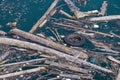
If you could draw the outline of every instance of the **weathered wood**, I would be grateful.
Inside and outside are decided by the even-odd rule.
[[[83,75],[77,74],[79,75],[67,74],[62,73],[58,75],[61,77],[63,77],[67,78],[80,80],[81,78],[88,79],[92,80],[92,76],[90,75]]]
[[[75,11],[80,11],[80,9],[74,5],[74,3],[70,0],[64,0],[64,1],[67,5],[73,14]]]
[[[63,52],[67,53],[71,55],[75,55],[75,56],[79,55],[79,57],[83,59],[87,58],[87,54],[81,51],[76,50],[71,48],[66,47],[63,45],[55,43],[56,42],[49,41],[45,39],[34,35],[23,31],[18,29],[12,29],[10,32],[14,34],[18,35],[25,38],[25,39],[29,39],[30,40],[41,44],[52,48]]]
[[[88,74],[88,70],[87,70],[80,68],[69,65],[62,63],[58,63],[51,61],[46,60],[45,63],[51,65],[49,66],[54,66],[60,68],[72,71],[81,73]]]
[[[55,14],[55,9],[54,9],[57,4],[59,1],[60,0],[55,0],[48,9],[45,13],[37,22],[32,28],[29,32],[32,33],[39,27],[41,28],[49,19],[50,17],[51,16]]]
[[[26,74],[34,72],[38,72],[46,69],[45,67],[38,67],[38,68],[27,70],[17,72],[11,73],[0,75],[0,79],[2,79],[15,76]]]
[[[66,60],[74,63],[81,64],[85,66],[90,66],[88,67],[92,68],[108,73],[114,73],[112,71],[102,67],[96,65],[85,61],[81,59],[79,59],[73,56],[66,54],[62,52],[57,51],[53,49],[48,48],[40,45],[37,45],[37,44],[24,41],[16,40],[17,39],[4,38],[0,38],[0,44],[4,44],[14,46],[25,48],[39,51],[49,54],[56,56],[60,58],[64,58]]]
[[[119,68],[118,74],[116,78],[116,80],[120,80],[120,70]]]
[[[113,20],[120,20],[120,15],[112,15],[108,16],[98,17],[93,17],[88,19],[88,21],[97,22],[101,22]]]
[[[108,2],[106,1],[104,1],[101,8],[100,7],[100,11],[99,15],[100,15],[104,16],[106,12],[108,4]]]
[[[4,53],[0,55],[0,61],[2,61],[8,57],[10,55],[11,51],[9,51],[11,50],[7,51]]]
[[[59,11],[59,12],[64,15],[67,16],[67,17],[72,19],[74,17],[72,16],[66,12],[62,10]]]
[[[44,61],[47,59],[45,58],[41,58],[39,59],[34,59],[32,60],[19,62],[6,64],[0,65],[0,67],[5,67],[18,65],[24,65],[22,64],[27,65],[34,64],[39,62]]]
[[[108,56],[107,58],[112,61],[120,65],[120,61],[116,59],[111,56]]]
[[[88,32],[86,31],[90,32],[94,32],[93,33],[105,36],[111,37],[115,37],[120,38],[120,36],[111,34],[109,34],[97,31],[90,30],[82,28],[76,26],[68,25],[63,23],[59,23],[53,22],[53,24],[61,26],[61,27],[73,30],[77,31],[79,33],[82,31],[80,30],[84,31]],[[74,20],[73,19],[73,21],[74,21]],[[76,20],[76,22],[77,22],[77,21]]]

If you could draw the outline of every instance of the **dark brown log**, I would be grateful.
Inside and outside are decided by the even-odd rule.
[[[64,52],[71,55],[75,55],[75,56],[79,55],[80,58],[85,59],[88,57],[87,54],[81,51],[76,50],[71,48],[66,47],[63,45],[55,43],[56,42],[49,41],[45,39],[34,35],[23,31],[18,29],[12,29],[10,32],[14,34],[18,35],[25,38],[26,39],[28,39],[35,42],[39,43],[48,47],[50,47],[57,50]]]
[[[35,50],[40,51],[44,53],[50,54],[60,58],[64,58],[66,60],[74,63],[81,64],[85,66],[90,66],[88,67],[92,68],[108,73],[114,73],[112,71],[102,67],[96,65],[85,61],[81,59],[79,59],[73,56],[66,54],[62,52],[57,51],[53,49],[42,46],[37,44],[24,41],[16,40],[17,39],[4,38],[0,38],[0,44],[2,44],[14,46],[25,48]]]

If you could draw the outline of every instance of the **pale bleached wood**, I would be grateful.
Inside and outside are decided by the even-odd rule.
[[[16,40],[17,39],[4,38],[0,38],[0,44],[4,44],[14,46],[25,48],[34,50],[41,51],[41,52],[56,56],[57,57],[65,59],[67,61],[68,61],[82,65],[81,64],[84,66],[89,66],[89,67],[103,72],[108,73],[114,73],[112,71],[102,67],[96,65],[85,61],[81,59],[79,59],[76,57],[66,54],[62,52],[57,51],[53,49],[39,45],[37,44],[24,41]]]
[[[120,20],[120,15],[111,15],[109,16],[96,17],[93,17],[89,19],[88,20],[88,21],[97,22],[101,22],[113,20]]]
[[[75,56],[79,55],[80,58],[85,59],[88,57],[86,53],[81,51],[76,50],[68,47],[66,47],[63,45],[56,43],[52,41],[50,41],[40,37],[34,35],[23,31],[18,29],[12,29],[10,32],[17,35],[25,38],[26,39],[28,39],[34,42],[35,42],[39,43],[48,47],[50,47],[54,49],[58,50],[62,52],[64,52],[71,55],[75,55]]]
[[[39,71],[47,69],[44,67],[38,67],[38,68],[27,70],[17,72],[11,73],[0,75],[0,79],[2,79],[15,76],[26,74],[35,72],[39,72]]]

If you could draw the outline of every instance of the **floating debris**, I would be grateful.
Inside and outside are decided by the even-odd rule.
[[[9,22],[5,25],[12,27],[16,27],[17,26],[17,22]]]

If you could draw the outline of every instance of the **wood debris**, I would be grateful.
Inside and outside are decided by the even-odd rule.
[[[118,65],[120,64],[119,57],[120,49],[116,47],[120,47],[120,42],[116,42],[112,43],[114,41],[111,39],[115,39],[119,40],[120,38],[119,34],[115,34],[114,32],[104,32],[97,30],[101,27],[97,23],[107,22],[113,20],[120,20],[120,15],[111,15],[105,16],[107,10],[108,2],[104,1],[100,10],[94,10],[83,12],[80,8],[76,6],[72,0],[54,0],[53,2],[48,9],[32,28],[29,32],[24,31],[19,29],[17,29],[17,22],[11,22],[7,23],[7,26],[11,26],[13,28],[8,32],[0,31],[0,62],[1,60],[0,67],[0,79],[7,79],[12,80],[17,79],[21,80],[26,79],[32,79],[32,77],[36,77],[37,75],[37,80],[64,80],[71,79],[84,80],[86,79],[91,80],[95,80],[96,74],[98,77],[98,75],[103,77],[107,76],[111,79],[116,78],[116,80],[119,80],[120,75],[120,71]],[[63,29],[67,31],[72,31],[70,32],[82,36],[79,38],[77,37],[76,36],[74,40],[70,37],[69,36],[68,41],[74,44],[80,40],[82,40],[83,36],[85,40],[85,46],[81,47],[68,45],[64,40],[66,36],[66,34],[61,34],[58,29],[62,30]],[[41,33],[35,32],[38,28],[45,27],[43,26],[47,27],[45,32],[44,33],[48,31],[54,35],[52,36],[48,36],[44,35]],[[61,8],[64,6],[60,6],[59,10],[56,5],[60,2],[66,3],[65,7],[66,5],[70,9],[71,13],[66,12]],[[76,0],[76,2],[80,2],[81,5],[86,6],[86,0]],[[53,14],[57,14],[57,15],[61,14],[67,16],[67,18],[62,17],[58,18],[59,17]],[[53,76],[50,79],[49,76]],[[117,57],[116,59],[113,57]],[[119,22],[116,23],[119,24]],[[6,48],[4,46],[5,44]],[[91,45],[91,47],[88,46]],[[53,38],[52,40],[51,37]]]

